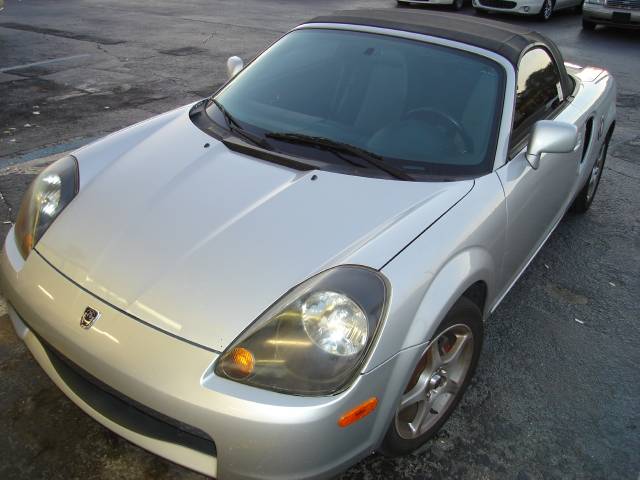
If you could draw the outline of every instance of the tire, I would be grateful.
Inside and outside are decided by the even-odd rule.
[[[583,9],[584,0],[582,0],[579,5],[575,6],[573,10],[574,10],[575,13],[581,13]]]
[[[464,6],[464,0],[453,0],[452,7],[452,9],[456,11],[460,11]]]
[[[595,197],[602,176],[610,139],[608,134],[603,145],[602,145],[589,177],[581,190],[576,197],[571,207],[571,210],[576,213],[582,214],[588,211]]]
[[[543,4],[539,13],[538,14],[538,19],[541,21],[547,21],[551,18],[553,14],[554,2],[551,0],[544,0]]]
[[[483,340],[483,326],[482,313],[479,307],[469,299],[462,297],[452,308],[440,325],[420,359],[400,399],[380,449],[381,453],[390,456],[405,455],[415,450],[435,435],[455,409],[469,384],[478,362]],[[416,434],[412,432],[410,425],[412,419],[418,426]],[[413,404],[408,401],[414,397],[424,397],[424,400],[416,400]],[[417,420],[424,411],[422,424]],[[406,407],[400,408],[402,402],[409,402]],[[437,358],[444,362],[439,364]],[[466,369],[461,368],[466,364]]]
[[[582,23],[582,27],[584,30],[593,31],[596,29],[597,24],[591,21],[587,20],[583,18]]]

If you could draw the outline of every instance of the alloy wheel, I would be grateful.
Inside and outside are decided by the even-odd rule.
[[[467,325],[457,324],[448,328],[438,335],[429,345],[417,367],[407,388],[403,394],[395,417],[396,429],[400,437],[406,439],[414,439],[423,434],[439,421],[446,413],[454,402],[466,377],[472,363],[474,344],[472,331]]]
[[[551,17],[553,8],[553,6],[550,0],[546,0],[544,6],[543,5],[544,11],[544,16],[545,20],[547,20]]]

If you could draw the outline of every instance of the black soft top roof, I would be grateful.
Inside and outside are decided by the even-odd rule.
[[[329,15],[319,16],[305,23],[336,23],[360,25],[385,28],[423,34],[456,41],[492,51],[504,57],[517,69],[518,61],[523,51],[533,44],[544,44],[552,54],[559,68],[565,93],[569,92],[568,88],[570,84],[561,53],[555,44],[544,36],[530,29],[488,19],[456,14],[418,11],[414,9],[364,9],[339,11]]]

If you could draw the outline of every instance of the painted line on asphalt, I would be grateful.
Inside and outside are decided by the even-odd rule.
[[[5,72],[27,68],[37,66],[54,63],[62,62],[74,59],[86,57],[90,56],[90,54],[79,54],[77,55],[63,57],[25,64],[15,66],[0,68],[0,72]]]

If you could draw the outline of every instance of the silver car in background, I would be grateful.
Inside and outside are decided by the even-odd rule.
[[[640,28],[640,0],[585,0],[583,8],[583,18],[582,25],[585,30],[594,30],[598,24],[627,28]]]
[[[545,21],[549,20],[555,11],[572,8],[576,10],[580,8],[584,0],[472,0],[472,4],[478,14],[490,11],[530,16],[537,16],[540,20]]]
[[[605,70],[565,65],[557,46],[539,34],[484,19],[393,9],[348,11],[315,18],[291,30],[246,66],[237,56],[228,60],[230,80],[209,98],[150,119],[101,139],[55,162],[38,175],[26,193],[0,259],[0,277],[14,329],[55,384],[88,415],[131,442],[189,468],[224,479],[326,479],[373,452],[395,455],[411,452],[432,437],[449,417],[469,384],[480,354],[485,320],[495,310],[569,209],[585,213],[596,194],[616,116],[614,79]]]

